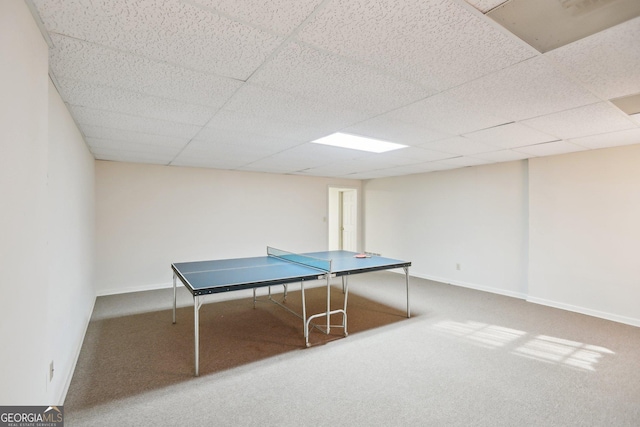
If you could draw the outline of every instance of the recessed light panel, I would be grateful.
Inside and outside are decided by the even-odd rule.
[[[364,151],[379,153],[395,150],[407,147],[406,145],[399,144],[350,134],[342,133],[335,133],[311,142],[315,143]]]
[[[511,0],[485,14],[497,22],[542,53],[546,52],[570,43],[631,19],[640,15],[640,1],[635,0]]]

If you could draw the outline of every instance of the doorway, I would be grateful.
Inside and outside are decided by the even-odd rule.
[[[329,187],[329,212],[328,223],[329,231],[329,250],[340,250],[357,251],[358,243],[358,194],[357,189],[352,188],[334,187]]]

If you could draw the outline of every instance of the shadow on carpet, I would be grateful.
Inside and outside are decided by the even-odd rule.
[[[81,352],[65,402],[65,407],[71,410],[80,410],[194,379],[194,341],[193,306],[176,309],[177,324],[172,324],[172,310],[165,310],[90,321]],[[254,310],[251,298],[215,302],[215,295],[200,308],[200,377],[290,352],[305,350],[302,320],[262,297]],[[406,318],[406,312],[350,292],[348,300],[348,331],[350,335],[399,322]],[[325,288],[306,289],[308,314],[322,312],[326,303]],[[342,328],[332,327],[329,335],[314,329],[310,332],[310,343],[313,348],[344,337]],[[301,313],[300,290],[288,294],[286,305],[296,312]],[[339,288],[332,288],[332,309],[341,308],[343,295]],[[332,315],[331,324],[341,324],[342,315]],[[316,323],[324,323],[321,317]]]

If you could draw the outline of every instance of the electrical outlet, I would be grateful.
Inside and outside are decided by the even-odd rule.
[[[460,263],[456,263],[456,270],[461,270],[461,266]]]
[[[49,381],[52,381],[54,374],[54,361],[51,361],[49,367]]]

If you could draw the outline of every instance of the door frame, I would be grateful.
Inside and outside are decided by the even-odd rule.
[[[356,187],[328,185],[328,211],[327,216],[328,238],[328,250],[335,250],[341,249],[341,217],[342,207],[340,204],[341,199],[340,194],[346,192],[355,192],[355,204],[356,214],[355,235],[356,247],[350,249],[357,252],[360,244],[360,189]]]

